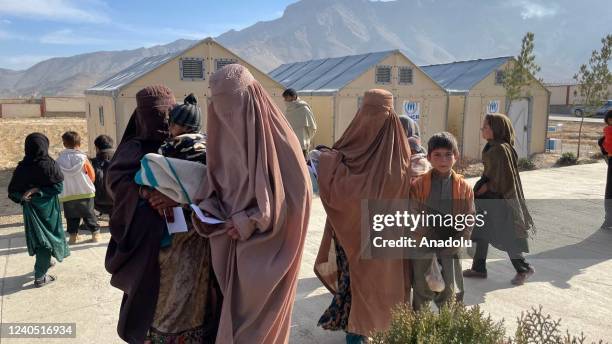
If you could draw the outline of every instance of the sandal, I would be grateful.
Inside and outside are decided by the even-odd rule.
[[[57,277],[53,275],[45,274],[44,276],[39,278],[35,279],[34,283],[35,287],[39,288],[56,281]]]

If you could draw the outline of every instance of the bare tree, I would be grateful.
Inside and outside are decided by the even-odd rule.
[[[535,77],[540,70],[540,68],[535,61],[534,45],[535,35],[531,32],[527,32],[522,40],[521,50],[514,63],[508,64],[504,70],[503,85],[506,91],[506,96],[507,100],[506,105],[506,114],[509,111],[511,103],[522,96],[524,87],[528,86],[533,82]]]
[[[601,105],[604,100],[608,97],[608,85],[612,83],[612,76],[608,65],[612,58],[612,35],[608,35],[601,39],[602,46],[599,51],[594,50],[587,64],[582,64],[579,68],[578,72],[574,77],[578,85],[578,90],[581,96],[584,100],[584,104],[588,107],[597,107]],[[579,133],[577,153],[577,158],[580,158],[580,152],[582,131],[585,114],[585,111],[582,111]]]

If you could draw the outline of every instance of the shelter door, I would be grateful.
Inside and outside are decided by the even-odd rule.
[[[515,141],[515,147],[518,154],[519,158],[527,157],[529,153],[528,136],[528,128],[530,112],[529,99],[518,99],[513,101],[512,100],[508,114],[514,128],[516,136]]]

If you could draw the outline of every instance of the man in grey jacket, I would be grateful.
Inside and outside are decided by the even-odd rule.
[[[285,114],[295,133],[302,147],[303,152],[305,156],[310,148],[311,140],[315,135],[317,128],[313,113],[309,105],[304,101],[298,98],[297,92],[293,89],[288,89],[284,91],[283,96],[286,102],[286,112]]]

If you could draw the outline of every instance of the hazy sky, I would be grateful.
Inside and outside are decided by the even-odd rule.
[[[122,50],[168,43],[178,38],[201,39],[210,36],[216,36],[230,29],[241,29],[263,20],[270,20],[280,17],[285,7],[296,0],[267,0],[263,1],[233,0],[212,1],[192,0],[154,1],[132,0],[0,0],[0,68],[25,69],[38,62],[52,57],[73,55],[101,50]]]
[[[257,22],[278,19],[288,5],[299,0],[177,0],[165,1],[153,0],[0,0],[0,68],[25,69],[45,59],[105,50],[133,49],[168,43],[180,38],[197,39],[218,35],[232,29],[240,30]],[[599,39],[612,31],[612,0],[403,0],[407,3],[440,12],[436,17],[448,19],[439,26],[456,28],[457,7],[470,7],[471,18],[479,19],[475,27],[466,24],[465,30],[483,41],[473,44],[457,41],[449,42],[447,37],[441,37],[434,31],[428,32],[431,39],[453,54],[455,59],[464,59],[517,54],[521,38],[525,31],[536,32],[536,53],[542,66],[542,76],[548,79],[570,79],[580,64],[587,61],[592,50],[600,47]],[[479,36],[478,25],[491,28]],[[509,47],[508,38],[515,42]]]

